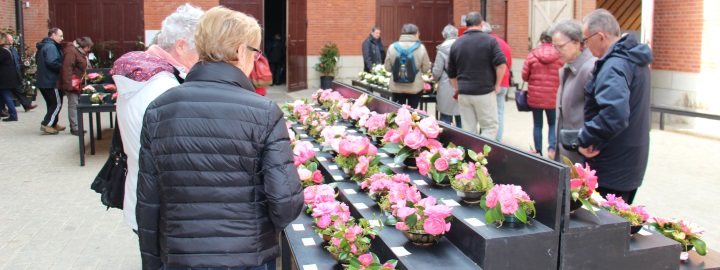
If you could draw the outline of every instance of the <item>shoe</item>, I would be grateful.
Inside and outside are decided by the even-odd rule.
[[[71,133],[73,135],[77,136],[79,135],[79,131],[77,130],[71,130],[70,134]],[[85,130],[83,130],[83,135],[86,133],[88,132]]]
[[[18,118],[16,118],[8,117],[8,118],[1,120],[4,122],[18,121]]]
[[[56,124],[53,128],[57,131],[62,131],[66,130],[66,127],[64,126],[62,126],[58,124]]]
[[[9,117],[9,112],[6,110],[2,110],[2,112],[0,112],[0,116],[3,117]]]
[[[43,125],[42,124],[40,130],[46,133],[46,134],[50,134],[55,135],[59,133],[58,131],[51,127]]]
[[[555,154],[556,154],[555,150],[549,149],[548,152],[548,158],[552,160],[555,160]]]
[[[38,107],[38,105],[34,105],[32,104],[26,107],[25,108],[25,112],[27,112],[34,109]]]

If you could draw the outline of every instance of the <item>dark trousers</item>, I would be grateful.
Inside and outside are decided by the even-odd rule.
[[[462,128],[461,121],[461,116],[459,115],[451,116],[453,115],[448,115],[441,113],[440,114],[440,118],[439,120],[446,123],[450,125],[452,125],[453,117],[454,117],[456,125],[456,127],[461,128]]]
[[[279,85],[284,83],[284,81],[282,78],[282,71],[283,63],[269,63],[272,74],[273,80],[273,85]]]
[[[391,96],[392,101],[393,101],[400,104],[406,104],[413,108],[413,109],[417,109],[422,95],[421,93],[414,94],[398,93],[392,93],[392,98]]]
[[[2,97],[2,105],[4,108],[6,104],[7,105],[9,117],[11,119],[18,119],[17,112],[15,108],[15,105],[10,95],[11,91],[10,89],[0,89],[0,97]]]
[[[13,89],[9,89],[11,93],[15,95],[20,103],[23,107],[24,108],[26,108],[32,104],[32,101],[28,99],[26,95],[18,88],[11,88]],[[0,98],[0,103],[2,104],[0,108],[5,108],[4,98]]]
[[[60,111],[61,111],[64,93],[64,92],[57,89],[51,88],[41,88],[40,91],[46,103],[47,108],[47,112],[44,119],[41,124],[45,126],[53,127],[57,125]]]
[[[604,197],[606,197],[608,193],[609,194],[613,194],[617,196],[618,197],[622,197],[625,202],[631,205],[633,201],[637,191],[637,188],[633,190],[629,191],[619,191],[606,188],[602,187],[598,187],[596,190]]]

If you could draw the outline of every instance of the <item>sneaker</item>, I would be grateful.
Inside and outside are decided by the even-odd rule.
[[[70,134],[71,133],[73,135],[77,136],[79,135],[79,131],[77,130],[71,130]],[[87,133],[86,129],[85,131],[84,129],[82,133],[84,134]]]
[[[25,108],[25,112],[27,112],[34,109],[38,107],[38,105],[34,105],[32,104],[26,107]]]
[[[18,118],[15,118],[9,117],[2,120],[4,122],[18,121]]]
[[[43,125],[42,124],[40,130],[46,133],[46,134],[50,134],[54,135],[59,133],[58,131],[51,127]]]
[[[556,151],[552,149],[550,149],[548,150],[548,154],[547,154],[549,159],[554,160],[555,158]]]
[[[57,131],[63,131],[67,128],[64,126],[62,126],[58,124],[57,124],[54,126],[52,127]]]

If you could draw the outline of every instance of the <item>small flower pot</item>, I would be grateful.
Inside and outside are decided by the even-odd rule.
[[[340,263],[343,268],[344,269],[348,268],[350,264],[349,260],[340,260],[339,258],[339,254],[337,254],[331,253],[333,258]]]
[[[343,172],[348,175],[351,176],[354,174],[354,170],[350,168],[342,168]]]
[[[571,197],[570,206],[570,212],[572,212],[582,207],[583,205],[581,201],[579,200],[573,200]]]
[[[415,245],[420,246],[430,246],[436,243],[436,242],[433,236],[429,234],[423,233],[419,233],[407,231],[402,231],[402,234],[410,241]]]
[[[481,200],[482,196],[486,193],[483,191],[462,191],[455,189],[457,195],[461,200],[467,204],[479,204]]]
[[[643,227],[642,225],[631,225],[630,233],[631,235],[634,234],[638,233]]]
[[[517,226],[521,226],[525,224],[514,215],[504,214],[505,222],[504,220],[503,225],[509,225],[512,227]]]
[[[434,185],[441,188],[444,187],[451,186],[451,183],[448,177],[446,176],[444,179],[439,182],[437,182],[433,180]]]
[[[324,241],[329,243],[330,242],[332,238],[331,235],[329,235],[323,234],[322,237]]]
[[[417,165],[416,162],[415,157],[408,157],[403,161],[404,165],[405,165],[410,169],[416,170],[417,169]]]

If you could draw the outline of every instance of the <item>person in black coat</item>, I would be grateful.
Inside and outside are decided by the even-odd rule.
[[[303,203],[303,191],[297,171],[293,163],[293,155],[283,113],[274,101],[256,94],[248,76],[254,67],[253,62],[260,57],[261,30],[256,20],[242,13],[222,7],[209,9],[200,19],[194,35],[200,62],[193,66],[182,85],[170,89],[153,101],[145,111],[141,139],[136,210],[143,269],[214,268],[268,267],[272,269],[279,252],[279,233],[300,214]]]
[[[4,122],[17,121],[18,119],[17,112],[11,96],[12,89],[18,88],[21,83],[20,76],[15,66],[12,53],[9,48],[10,46],[10,42],[6,33],[0,32],[0,94],[4,103],[8,108],[8,118],[1,120]]]
[[[32,104],[32,100],[28,99],[26,95],[22,91],[22,76],[20,83],[17,87],[11,89],[12,94],[14,94],[17,99],[26,111],[27,112],[38,107]],[[6,33],[7,39],[9,44],[8,49],[12,54],[13,59],[15,63],[16,70],[22,75],[22,71],[20,63],[21,59],[16,49],[12,46],[14,42],[12,35]],[[4,112],[6,107],[4,99],[0,94],[0,107]],[[2,116],[5,117],[5,115]]]
[[[36,80],[36,84],[46,102],[47,110],[45,117],[41,123],[41,131],[50,134],[58,134],[58,131],[65,130],[65,126],[57,125],[60,111],[62,107],[62,100],[64,93],[57,88],[57,82],[62,64],[62,49],[60,43],[63,39],[63,31],[57,28],[53,28],[48,32],[48,36],[36,44],[37,51],[35,56],[37,65]]]
[[[377,26],[371,27],[371,32],[368,38],[363,42],[362,46],[364,65],[364,72],[370,72],[373,66],[379,64],[383,64],[385,60],[386,56],[386,51],[380,37],[381,29]]]
[[[598,57],[591,77],[585,88],[584,124],[579,133],[579,152],[586,157],[586,161],[592,169],[596,170],[598,178],[598,192],[603,196],[614,194],[622,198],[627,204],[632,204],[638,188],[642,183],[648,161],[649,149],[651,77],[649,65],[655,59],[648,45],[638,43],[634,35],[630,34],[621,37],[619,24],[611,13],[603,9],[599,9],[587,16],[583,29],[584,43],[594,56]]]
[[[268,44],[266,50],[268,61],[270,65],[271,72],[273,76],[273,81],[272,85],[280,85],[284,83],[284,78],[282,77],[283,71],[285,64],[285,60],[286,48],[284,43],[281,38],[280,34],[275,34],[272,41]]]

